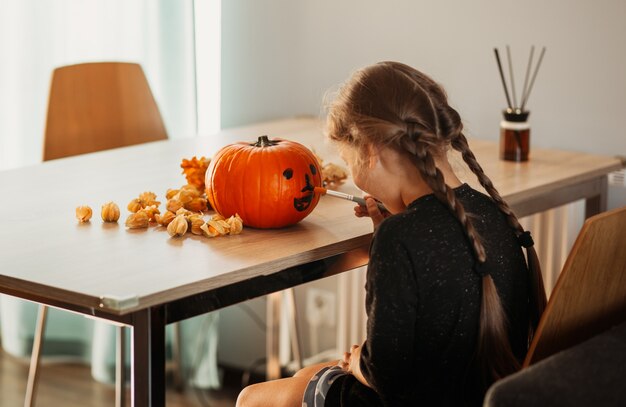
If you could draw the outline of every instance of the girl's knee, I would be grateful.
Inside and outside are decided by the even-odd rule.
[[[244,388],[239,394],[236,403],[236,407],[253,407],[259,404],[254,401],[254,393],[255,393],[254,389],[255,385],[251,385]]]
[[[243,389],[238,396],[236,404],[237,407],[293,407],[302,405],[302,399],[308,380],[304,378],[298,378],[294,377],[253,384]]]

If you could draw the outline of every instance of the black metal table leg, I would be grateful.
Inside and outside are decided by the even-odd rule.
[[[136,312],[133,316],[132,373],[132,398],[134,407],[165,407],[165,315],[162,307],[155,307]]]
[[[606,175],[601,177],[598,181],[599,191],[598,195],[586,199],[585,206],[585,219],[595,215],[607,210],[608,192],[608,178]]]

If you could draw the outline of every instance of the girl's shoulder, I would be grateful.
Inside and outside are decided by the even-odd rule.
[[[377,239],[383,239],[394,242],[409,241],[413,243],[422,239],[427,240],[431,238],[433,233],[437,234],[442,230],[448,229],[450,225],[450,218],[448,208],[433,196],[433,199],[428,199],[421,202],[419,206],[409,206],[405,211],[388,217],[380,224],[374,236]]]
[[[396,241],[410,241],[414,243],[420,241],[430,241],[434,238],[445,238],[457,235],[465,236],[458,221],[448,206],[433,195],[429,194],[421,197],[410,203],[405,211],[386,218],[379,226],[375,234],[375,238]],[[491,198],[474,189],[467,184],[463,184],[454,190],[457,198],[464,206],[469,215],[484,222],[488,223],[490,219],[500,218],[502,214]]]

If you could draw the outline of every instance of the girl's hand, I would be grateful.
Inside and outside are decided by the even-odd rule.
[[[379,225],[386,217],[390,216],[390,213],[386,211],[382,212],[378,206],[377,201],[372,197],[367,194],[364,198],[366,202],[366,206],[357,205],[354,209],[356,217],[370,217],[373,224],[375,230]]]
[[[345,352],[343,356],[343,359],[339,360],[337,366],[338,366],[343,370],[348,373],[352,373],[350,371],[350,352]]]
[[[360,361],[361,347],[358,345],[353,345],[350,350],[350,352],[345,352],[342,360],[338,361],[338,366],[342,368],[346,372],[355,376],[356,379],[366,386],[371,387],[367,381],[363,376],[360,369]]]
[[[359,365],[361,349],[359,345],[352,345],[350,351],[349,356],[350,354],[349,365],[349,371],[354,374],[356,372],[360,373],[360,365]]]
[[[348,373],[353,374],[356,365],[357,370],[360,356],[360,347],[357,345],[352,345],[350,352],[345,352],[342,359],[338,361],[338,366]]]

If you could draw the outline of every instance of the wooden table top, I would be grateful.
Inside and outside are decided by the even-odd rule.
[[[529,161],[519,163],[499,160],[499,147],[497,142],[475,139],[469,139],[470,146],[484,170],[501,194],[512,207],[518,206],[525,201],[544,196],[554,190],[561,187],[575,185],[620,169],[622,165],[620,158],[561,150],[535,148],[531,146]],[[469,184],[479,189],[478,183],[470,170],[464,167],[460,172]],[[451,161],[463,162],[460,157],[456,158]]]
[[[367,219],[357,219],[352,214],[353,203],[324,196],[314,211],[296,226],[276,230],[244,229],[242,234],[211,239],[187,234],[185,238],[170,238],[164,228],[152,227],[146,230],[126,230],[124,221],[128,215],[126,204],[144,191],[155,191],[164,209],[166,189],[179,187],[186,183],[180,167],[181,159],[204,155],[210,157],[222,146],[237,141],[254,141],[261,134],[294,140],[314,149],[326,161],[343,164],[323,139],[321,122],[314,118],[295,118],[262,123],[224,131],[209,137],[163,141],[46,162],[39,165],[0,172],[2,223],[0,227],[0,292],[31,298],[45,298],[97,309],[103,297],[120,300],[121,304],[108,306],[111,311],[121,314],[170,301],[256,276],[271,274],[281,270],[339,254],[365,245],[371,237],[371,222]],[[496,142],[470,140],[477,157],[504,197],[512,203],[540,195],[556,185],[579,182],[620,168],[619,159],[572,152],[532,149],[531,161],[522,164],[499,161]],[[122,213],[118,224],[104,224],[100,219],[100,206],[107,201],[117,202]],[[90,223],[78,224],[73,213],[78,205],[89,205],[95,211]],[[356,188],[349,182],[337,189],[350,193],[357,193]],[[477,185],[472,175],[467,171],[462,173],[471,185]]]

